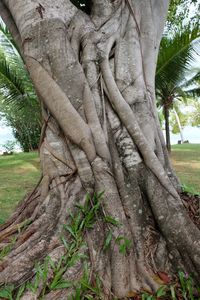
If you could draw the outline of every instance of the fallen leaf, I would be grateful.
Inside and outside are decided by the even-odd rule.
[[[157,273],[158,275],[165,284],[167,284],[171,282],[171,280],[168,274],[164,272],[159,272]]]
[[[132,291],[128,292],[128,293],[126,297],[132,298],[136,296],[137,296],[138,293],[135,291]]]
[[[158,275],[154,275],[156,276],[153,276],[153,280],[157,283],[161,285],[165,284],[164,283],[164,282]]]

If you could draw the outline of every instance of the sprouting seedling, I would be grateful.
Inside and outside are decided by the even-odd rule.
[[[119,251],[120,253],[125,255],[127,254],[129,249],[130,249],[132,244],[131,240],[130,240],[123,236],[120,236],[116,238],[116,242],[119,246]]]

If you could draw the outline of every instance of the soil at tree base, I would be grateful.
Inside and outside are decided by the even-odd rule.
[[[186,192],[182,192],[180,195],[180,196],[187,211],[190,217],[198,228],[200,229],[200,196],[191,194]]]

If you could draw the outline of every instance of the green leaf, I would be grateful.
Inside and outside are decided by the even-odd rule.
[[[102,191],[101,193],[100,191],[97,195],[97,199],[100,200],[103,196],[105,192],[106,191]]]
[[[194,298],[193,293],[194,295],[193,287],[193,283],[192,278],[189,277],[186,282],[186,288],[189,294],[190,300],[194,300]]]
[[[69,247],[69,246],[65,238],[63,237],[61,237],[61,240],[64,246],[68,251]]]
[[[74,222],[74,227],[75,231],[78,231],[81,221],[82,218],[81,213],[80,211],[74,219],[73,224]]]
[[[85,287],[90,290],[96,294],[98,291],[97,289],[92,287],[89,283],[90,282],[84,281],[86,280],[81,280],[81,285]]]
[[[20,300],[22,295],[23,295],[24,292],[26,287],[26,284],[24,284],[19,288],[16,298],[16,300]]]
[[[181,290],[184,295],[186,291],[186,282],[184,273],[181,271],[178,272],[179,278],[179,279],[181,286]]]
[[[7,299],[12,300],[13,299],[11,294],[7,291],[6,290],[2,290],[1,292],[0,290],[0,297],[4,299]]]
[[[77,286],[75,293],[74,297],[73,295],[73,300],[81,300],[81,288],[78,288]]]
[[[170,287],[171,297],[172,295],[172,300],[177,300],[174,286],[172,284]]]
[[[81,260],[79,259],[84,259],[88,258],[88,256],[82,253],[77,253],[73,254],[73,255],[69,261],[67,261],[67,267],[71,267],[75,265],[77,261]]]
[[[0,290],[0,297],[4,298],[5,299],[13,300],[13,298],[12,293],[14,289],[14,285],[9,285],[11,286],[6,286]]]
[[[116,242],[119,246],[119,251],[120,253],[125,255],[127,252],[128,248],[130,248],[132,243],[130,240],[122,236],[119,236],[116,240]]]
[[[106,238],[103,246],[103,250],[109,249],[107,248],[110,246],[111,242],[113,236],[111,231],[110,230]]]
[[[70,226],[66,224],[65,223],[64,227],[76,240],[76,235],[74,231],[72,230],[71,226]]]
[[[84,295],[84,299],[91,300],[95,299],[94,298],[93,296],[89,295]]]
[[[86,212],[85,211],[85,209],[83,205],[77,204],[74,206],[81,210],[82,213]]]
[[[62,277],[62,276],[66,270],[66,268],[61,268],[55,275],[55,276],[51,284],[50,285],[50,289],[54,289],[60,281],[60,280]]]
[[[63,281],[60,281],[56,284],[52,286],[51,287],[52,290],[60,289],[69,288],[73,286],[73,283],[69,281],[61,280]]]
[[[118,226],[122,224],[117,220],[115,219],[111,216],[108,215],[104,218],[105,222],[106,222],[116,226]]]
[[[167,290],[166,286],[162,286],[157,290],[156,295],[157,297],[161,297],[166,295],[166,288]]]

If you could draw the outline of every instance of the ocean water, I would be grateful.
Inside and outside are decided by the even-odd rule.
[[[198,127],[186,126],[183,130],[183,136],[184,140],[188,140],[190,142],[188,143],[192,143],[199,144],[200,142],[200,127]],[[170,133],[171,144],[177,144],[179,139],[180,141],[181,139],[180,134],[176,134]]]

